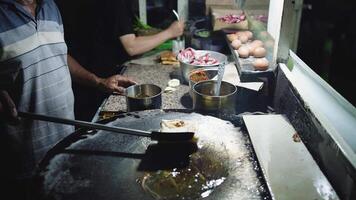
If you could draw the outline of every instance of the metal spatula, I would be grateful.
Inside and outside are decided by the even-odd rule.
[[[150,131],[152,132],[140,130],[121,127],[112,126],[96,123],[77,120],[68,119],[38,114],[25,112],[18,112],[18,115],[23,118],[45,121],[64,124],[71,125],[88,128],[107,131],[124,134],[139,136],[148,137],[152,139],[152,140],[177,142],[182,141],[188,141],[192,139],[194,135],[194,132],[168,132]]]

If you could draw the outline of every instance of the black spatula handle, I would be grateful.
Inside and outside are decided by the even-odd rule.
[[[192,139],[194,135],[194,132],[164,132],[152,131],[151,135],[151,139],[153,140],[162,141],[172,141],[170,142],[179,141],[188,141]]]

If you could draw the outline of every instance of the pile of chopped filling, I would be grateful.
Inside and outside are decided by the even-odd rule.
[[[211,57],[210,53],[206,53],[202,55],[197,54],[196,50],[193,50],[195,49],[189,47],[183,50],[182,49],[178,55],[178,58],[182,61],[189,64],[194,65],[212,65],[219,64],[218,60],[212,57]]]
[[[209,79],[205,71],[203,70],[197,70],[193,72],[190,76],[190,80],[195,83],[206,80],[210,80]]]
[[[245,20],[246,18],[245,14],[243,13],[239,15],[234,14],[230,14],[217,18],[219,20],[225,23],[229,24],[233,24],[238,23]]]

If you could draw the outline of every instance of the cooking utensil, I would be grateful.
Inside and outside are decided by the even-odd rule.
[[[46,121],[51,122],[64,124],[78,126],[88,128],[108,131],[118,133],[131,135],[138,136],[148,137],[153,140],[162,141],[187,141],[192,139],[195,134],[192,132],[168,132],[170,133],[155,131],[150,131],[152,132],[140,130],[121,127],[109,126],[96,123],[69,119],[53,117],[53,116],[42,115],[33,113],[23,112],[17,112],[20,117],[36,120]]]
[[[215,96],[219,96],[220,94],[221,83],[222,81],[225,69],[225,63],[221,63],[218,67],[218,76],[215,92]]]
[[[127,110],[128,112],[135,111],[153,109],[160,109],[162,105],[162,90],[159,86],[152,84],[142,84],[140,85],[133,85],[127,88],[126,87],[125,94],[126,98]]]
[[[216,80],[209,80],[207,81],[203,81],[196,83],[193,87],[193,109],[196,110],[206,112],[214,112],[229,113],[234,114],[236,109],[236,101],[237,87],[230,83],[223,81],[221,82],[220,95],[216,96],[215,93],[217,82]]]
[[[182,60],[180,56],[178,56],[178,59],[180,63],[181,72],[185,82],[188,83],[189,83],[189,75],[188,77],[189,72],[193,70],[198,68],[211,69],[217,69],[220,64],[222,63],[226,63],[227,61],[227,56],[221,53],[213,51],[205,50],[195,50],[196,56],[198,57],[204,55],[208,53],[210,56],[210,57],[214,58],[218,61],[216,64],[210,65],[203,65],[205,64],[199,65],[194,65],[187,63]]]
[[[174,10],[172,10],[178,21],[180,20],[179,14],[173,9]]]
[[[176,17],[177,21],[181,20],[180,19],[179,15],[174,9],[172,10],[174,14]],[[181,40],[181,36],[178,36],[177,39],[177,40],[179,44]],[[180,44],[179,48],[181,46]]]

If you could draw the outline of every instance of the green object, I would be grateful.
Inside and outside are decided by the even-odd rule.
[[[155,49],[160,50],[171,50],[172,48],[172,40],[167,40],[167,41],[156,47]]]
[[[144,23],[140,20],[138,16],[135,16],[135,18],[133,26],[135,31],[139,30],[140,29],[150,29],[154,27],[148,26],[150,25]]]
[[[294,63],[292,58],[290,56],[287,62],[287,66],[290,71],[292,71],[294,66]]]
[[[199,31],[195,34],[198,36],[204,38],[206,38],[210,36],[210,32],[206,30],[201,30],[203,31]]]

